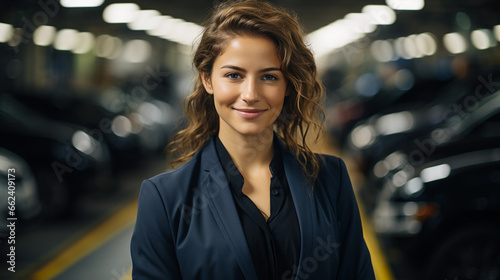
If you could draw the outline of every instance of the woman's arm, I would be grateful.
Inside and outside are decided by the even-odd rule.
[[[131,242],[131,252],[133,267],[132,275],[133,279],[140,280],[147,279],[178,280],[182,279],[178,263],[176,257],[175,248],[169,219],[160,194],[155,184],[149,180],[144,180],[140,191],[137,218],[134,231]]]
[[[371,279],[375,279],[369,251],[368,250],[363,237],[362,227],[360,217],[358,206],[356,200],[345,164],[341,159],[338,159],[340,168],[340,186],[337,204],[338,217],[340,222],[340,235],[341,240],[340,253],[340,260],[339,273],[337,279],[356,279],[360,280]]]

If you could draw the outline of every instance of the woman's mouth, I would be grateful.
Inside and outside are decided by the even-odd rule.
[[[249,109],[237,108],[233,108],[240,116],[246,119],[254,119],[260,116],[266,111],[268,110],[264,109]]]

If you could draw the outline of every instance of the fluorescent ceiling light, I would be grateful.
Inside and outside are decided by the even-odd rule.
[[[123,54],[126,61],[133,63],[139,63],[144,62],[151,56],[152,48],[149,42],[143,40],[135,39],[137,40],[132,40],[127,42],[124,47],[124,51]]]
[[[4,23],[0,23],[0,42],[6,42],[10,40],[14,33],[14,29],[12,25]]]
[[[490,30],[486,29],[481,29],[477,30],[474,30],[471,34],[471,39],[472,43],[477,49],[482,50],[492,47],[496,46],[496,42],[494,38],[494,36]]]
[[[70,8],[89,7],[97,7],[101,5],[105,1],[103,0],[61,0],[60,2],[63,7]]]
[[[459,33],[454,32],[456,33],[449,33],[444,35],[443,39],[443,43],[445,47],[450,53],[455,54],[462,53],[466,51],[467,49],[467,44],[465,39],[464,36]]]
[[[122,48],[122,41],[118,38],[105,34],[101,35],[100,35],[96,38],[95,47],[95,52],[96,56],[111,59],[118,57]]]
[[[42,46],[46,46],[50,45],[53,41],[55,37],[57,31],[55,27],[51,26],[44,25],[40,25],[34,32],[33,37],[33,41],[35,45]]]
[[[159,20],[161,20],[161,13],[156,10],[141,10],[136,12],[136,14],[135,19],[127,24],[128,27],[132,30],[149,30],[153,29],[159,24]]]
[[[58,30],[54,43],[54,48],[58,50],[71,50],[76,47],[79,38],[78,35],[78,31],[73,29],[63,29],[59,31]]]
[[[95,38],[93,34],[89,32],[82,32],[78,34],[78,41],[77,45],[73,50],[72,52],[76,54],[83,54],[88,52],[94,47],[95,43]]]
[[[385,5],[366,5],[366,6],[362,8],[362,13],[367,15],[371,17],[372,21],[373,24],[382,25],[389,25],[394,23],[396,19],[396,14],[393,9]]]
[[[415,38],[416,44],[420,52],[424,55],[425,55],[429,56],[435,54],[437,49],[437,45],[433,35],[434,34],[426,32],[428,33],[424,33],[420,34]]]
[[[353,26],[354,31],[360,33],[370,33],[374,31],[375,31],[376,27],[370,15],[369,15],[362,13],[348,13],[344,18],[345,20],[350,21],[352,26]]]
[[[106,7],[103,12],[103,18],[105,22],[110,23],[125,23],[132,22],[136,17],[137,13],[140,9],[138,5],[133,3],[115,3],[117,4],[112,4]]]
[[[499,42],[500,40],[500,25],[498,25],[494,26],[494,30],[493,28],[495,37]]]
[[[421,10],[424,6],[425,5],[424,0],[386,0],[387,5],[393,9],[396,10]]]
[[[377,61],[382,62],[387,62],[393,60],[395,57],[395,53],[392,45],[389,41],[385,40],[375,40],[370,46],[370,50],[373,56]]]

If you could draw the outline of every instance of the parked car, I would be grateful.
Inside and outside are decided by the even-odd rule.
[[[175,116],[170,105],[165,102],[148,98],[137,100],[130,98],[119,90],[114,90],[88,96],[82,96],[70,94],[52,93],[21,93],[11,94],[14,98],[30,108],[51,119],[77,124],[89,128],[89,134],[93,135],[98,139],[105,141],[110,149],[111,154],[120,169],[137,161],[137,160],[164,149],[169,139],[173,126]]]
[[[480,104],[485,97],[494,92],[489,90],[478,88],[477,75],[471,80],[457,80],[440,88],[435,92],[434,96],[427,94],[427,98],[418,103],[411,103],[403,107],[399,106],[374,115],[367,119],[358,123],[349,134],[347,149],[365,173],[373,169],[376,162],[395,151],[414,144],[415,140],[446,124],[449,119],[453,117],[459,106],[467,108]],[[496,74],[500,74],[497,70]]]
[[[426,106],[440,95],[445,87],[456,82],[461,82],[462,79],[448,79],[442,80],[435,78],[419,79],[412,87],[405,89],[400,89],[393,86],[382,87],[377,93],[372,96],[366,96],[355,94],[348,98],[340,101],[334,105],[327,108],[327,129],[338,141],[341,147],[345,148],[349,146],[349,135],[356,125],[367,120],[371,117],[378,114],[389,114],[396,111],[411,110],[420,107]]]
[[[500,90],[482,100],[472,110],[455,114],[444,124],[425,136],[418,138],[418,143],[395,152],[379,162],[375,172],[379,180],[370,187],[362,189],[361,197],[373,211],[373,218],[374,227],[384,242],[389,245],[389,250],[412,265],[419,274],[415,279],[497,279],[500,275],[500,224],[499,218],[500,209]]]
[[[32,219],[38,216],[41,211],[41,205],[38,192],[38,186],[33,173],[26,161],[19,156],[5,149],[0,147],[0,190],[2,194],[2,198],[0,201],[0,240],[7,237],[9,235],[7,226],[8,222],[7,218],[12,217],[24,220]],[[9,212],[9,205],[13,210],[13,216]]]
[[[105,142],[99,141],[85,132],[86,128],[75,125],[48,119],[30,110],[8,95],[0,94],[0,146],[15,153],[24,159],[32,169],[39,188],[39,194],[46,214],[53,215],[62,214],[71,207],[72,203],[79,191],[84,189],[89,190],[107,188],[114,186],[110,177],[111,165],[109,151]]]

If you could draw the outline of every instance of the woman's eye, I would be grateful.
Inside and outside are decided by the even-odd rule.
[[[276,77],[272,75],[266,75],[262,78],[267,81],[272,81],[277,80],[277,77]]]
[[[239,74],[235,73],[228,73],[230,74],[226,74],[226,78],[227,77],[231,79],[236,79],[241,77]]]

